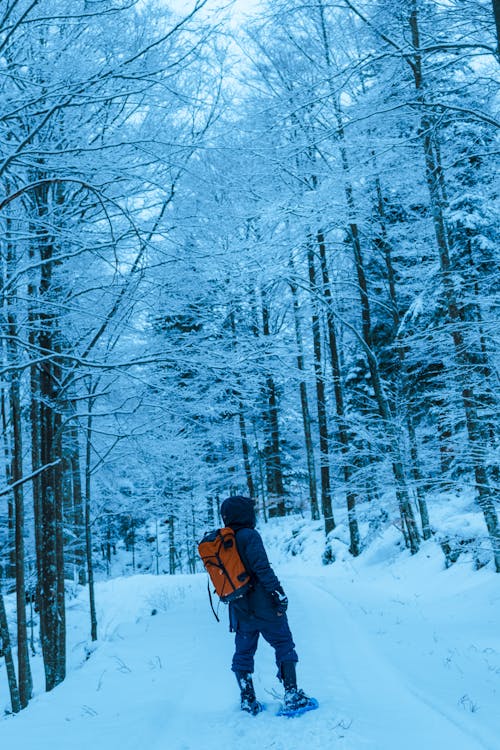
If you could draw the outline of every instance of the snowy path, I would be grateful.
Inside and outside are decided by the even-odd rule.
[[[324,750],[331,747],[346,750],[419,750],[450,747],[454,750],[500,750],[494,711],[499,696],[500,666],[497,651],[489,641],[479,653],[465,678],[474,697],[482,689],[479,711],[467,711],[456,703],[464,689],[444,656],[457,647],[448,640],[441,643],[412,604],[373,596],[387,621],[380,628],[380,614],[371,609],[368,588],[356,590],[348,580],[335,580],[331,574],[300,576],[291,573],[283,578],[291,602],[290,619],[300,657],[299,674],[301,685],[320,700],[320,709],[293,721],[274,716],[278,703],[271,691],[279,690],[271,648],[262,642],[258,651],[255,679],[257,693],[267,703],[267,711],[254,719],[238,710],[236,682],[229,670],[233,638],[228,632],[224,607],[220,624],[216,623],[207,605],[205,576],[168,578],[150,576],[116,580],[100,585],[101,615],[101,642],[88,661],[82,660],[83,644],[77,640],[85,621],[84,602],[76,599],[68,611],[73,630],[71,658],[78,665],[52,694],[39,694],[23,714],[0,721],[0,747],[36,745],[39,750],[101,750],[218,750],[222,747],[268,750]],[[403,610],[407,619],[398,617],[398,607]],[[408,657],[409,643],[414,653]],[[4,675],[0,674],[2,693]]]
[[[492,737],[490,743],[481,741],[465,723],[445,715],[430,698],[420,694],[409,684],[409,677],[396,668],[383,656],[376,643],[348,613],[338,600],[319,583],[301,582],[301,591],[307,593],[306,599],[314,602],[314,611],[306,609],[299,619],[301,632],[317,630],[321,649],[308,649],[307,659],[316,661],[314,671],[321,675],[322,665],[331,665],[331,676],[320,681],[323,707],[333,714],[342,707],[342,714],[353,719],[346,747],[385,750],[400,748],[407,750],[440,747],[464,750],[494,749],[500,747],[500,743]]]

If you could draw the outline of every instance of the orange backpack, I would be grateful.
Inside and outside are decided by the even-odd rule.
[[[234,531],[228,527],[208,532],[198,545],[198,551],[216,592],[221,600],[226,603],[244,596],[248,591],[251,585],[250,575],[246,571],[238,551]]]

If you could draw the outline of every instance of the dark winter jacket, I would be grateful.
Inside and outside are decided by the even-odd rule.
[[[269,562],[260,534],[254,529],[256,520],[253,500],[242,496],[233,496],[222,502],[221,513],[225,526],[231,527],[235,532],[237,547],[243,563],[251,578],[252,586],[248,594],[240,599],[230,603],[230,624],[232,630],[236,630],[238,622],[249,621],[253,619],[271,622],[279,617],[277,609],[278,602],[272,592],[284,593],[281,585]]]

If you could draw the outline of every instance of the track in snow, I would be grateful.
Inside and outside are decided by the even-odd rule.
[[[35,742],[38,750],[174,750],[218,750],[222,747],[267,750],[433,750],[441,747],[456,750],[498,750],[498,746],[452,716],[445,716],[432,696],[420,696],[406,674],[382,654],[375,636],[354,619],[342,602],[327,589],[333,584],[325,577],[284,579],[290,602],[290,621],[300,659],[298,672],[301,686],[320,701],[320,709],[293,720],[274,716],[279,703],[273,694],[279,687],[271,648],[264,642],[260,643],[256,665],[255,682],[258,696],[266,702],[268,710],[254,719],[239,711],[237,686],[230,669],[233,637],[228,631],[225,610],[218,625],[213,618],[206,599],[205,577],[159,578],[141,617],[117,624],[120,597],[127,597],[126,578],[111,618],[103,624],[104,636],[96,652],[51,693],[39,695],[21,715],[0,721],[0,746],[28,747]],[[156,601],[160,601],[159,615],[148,615]]]

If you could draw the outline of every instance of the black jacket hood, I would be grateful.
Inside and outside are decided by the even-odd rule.
[[[255,528],[256,523],[255,504],[251,498],[243,496],[232,496],[223,501],[221,508],[221,513],[222,519],[225,525],[235,530],[242,528]]]

